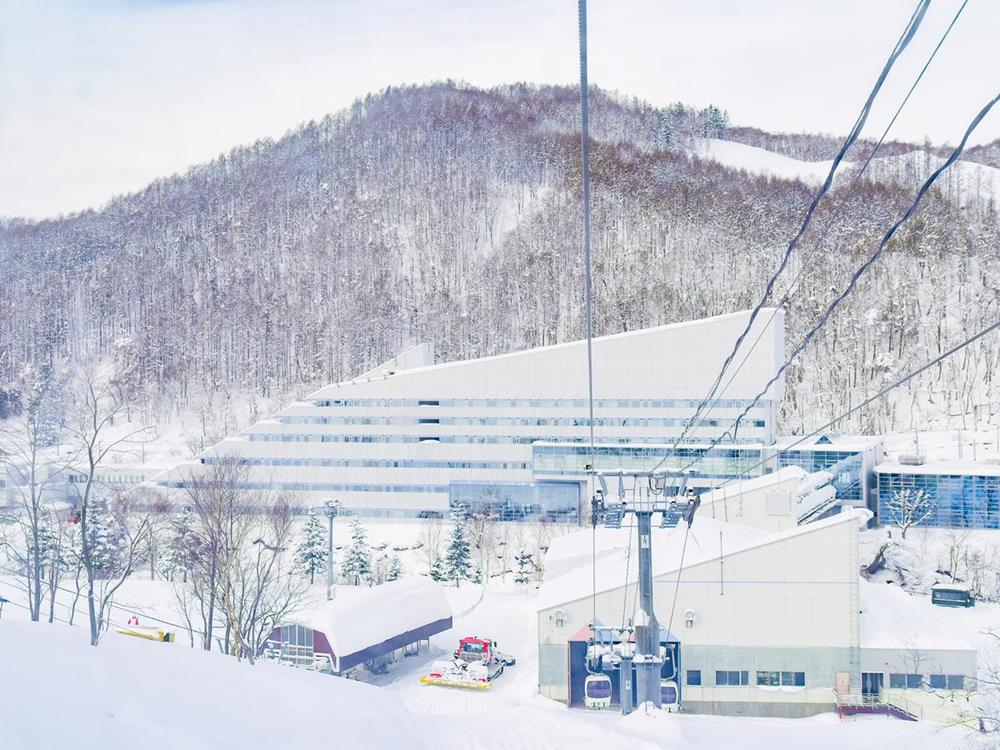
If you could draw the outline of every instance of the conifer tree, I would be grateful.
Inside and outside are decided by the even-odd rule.
[[[527,584],[530,579],[530,568],[532,564],[532,557],[531,553],[523,549],[518,552],[515,558],[517,569],[515,577],[515,583],[522,584]]]
[[[386,581],[389,582],[398,580],[402,577],[403,571],[401,561],[397,555],[393,555],[390,560],[389,567],[386,576]]]
[[[351,524],[351,543],[345,553],[341,568],[341,574],[349,582],[356,586],[363,580],[370,584],[371,564],[366,533],[360,521],[356,517]]]
[[[95,578],[100,579],[108,578],[116,574],[125,556],[126,541],[116,518],[104,507],[95,504],[90,510],[87,529],[88,543],[92,556]]]
[[[429,570],[429,575],[432,580],[439,582],[446,580],[446,575],[444,563],[444,557],[439,556],[434,559]]]
[[[198,519],[191,506],[185,506],[180,515],[174,522],[167,548],[163,557],[163,573],[170,580],[179,573],[185,583],[197,560],[201,542],[197,529]]]
[[[301,572],[309,576],[310,585],[314,584],[315,574],[324,570],[327,562],[327,533],[320,518],[310,509],[308,520],[303,531],[302,537],[295,553],[295,560],[296,568]]]
[[[444,572],[447,579],[454,581],[457,587],[461,581],[469,578],[470,570],[470,545],[466,535],[467,514],[464,507],[459,505],[454,507],[452,513],[453,524],[451,537],[444,561]]]

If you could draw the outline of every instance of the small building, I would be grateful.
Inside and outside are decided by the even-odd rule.
[[[655,615],[676,655],[681,710],[715,714],[798,717],[836,710],[848,704],[889,713],[901,675],[921,674],[921,690],[934,693],[941,706],[926,709],[929,718],[960,714],[957,704],[972,705],[976,653],[965,644],[932,640],[924,630],[922,617],[913,617],[899,632],[916,644],[911,649],[877,636],[887,630],[870,614],[861,615],[863,582],[859,576],[858,531],[872,516],[867,510],[848,508],[832,516],[778,530],[768,530],[720,520],[719,507],[702,506],[692,527],[652,529],[652,569]],[[542,695],[572,705],[578,697],[581,674],[580,642],[593,619],[608,626],[627,628],[633,625],[637,582],[634,529],[627,526],[575,532],[553,539],[546,557],[545,578],[537,599],[539,650],[539,689]],[[803,479],[795,468],[778,482],[796,485]],[[931,696],[914,692],[906,701],[931,700]],[[905,667],[906,658],[924,665],[922,671]],[[924,709],[904,711],[919,718]],[[680,561],[687,533],[686,556]]]
[[[265,656],[290,664],[345,675],[361,667],[367,667],[370,671],[381,672],[400,657],[418,653],[421,646],[432,636],[452,628],[452,612],[441,585],[425,577],[413,577],[370,587],[339,587],[335,599],[300,613],[273,629],[265,649]]]
[[[1000,464],[968,461],[940,461],[914,464],[884,463],[875,468],[878,492],[877,519],[881,524],[893,524],[892,513],[889,504],[895,494],[901,491],[924,492],[930,505],[930,514],[919,520],[919,525],[932,527],[955,528],[1000,529]]]

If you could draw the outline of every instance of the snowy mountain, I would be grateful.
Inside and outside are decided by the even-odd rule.
[[[484,90],[448,83],[388,90],[358,101],[350,110],[304,125],[277,141],[259,141],[80,215],[40,222],[10,221],[0,225],[0,417],[17,409],[25,366],[100,359],[135,396],[139,418],[166,423],[182,410],[215,416],[245,393],[272,400],[370,369],[418,341],[431,341],[443,360],[486,355],[577,338],[583,334],[580,253],[578,98],[572,89],[521,85]],[[784,136],[726,127],[717,114],[676,105],[665,109],[595,91],[592,98],[596,333],[603,334],[726,312],[754,305],[812,194],[835,139],[819,136]],[[995,198],[995,168],[983,167],[972,187],[935,192],[788,377],[785,429],[814,425],[997,317],[1000,300],[1000,245]],[[787,342],[796,343],[892,220],[904,211],[921,172],[918,146],[887,143],[884,160],[852,193],[840,185],[823,205],[777,293],[778,303],[804,263],[800,282],[787,301]],[[908,429],[916,415],[937,418],[944,424],[989,417],[1000,398],[990,372],[1000,356],[997,344],[984,341],[895,399],[869,408],[844,429]],[[847,158],[859,161],[871,144],[859,143]]]

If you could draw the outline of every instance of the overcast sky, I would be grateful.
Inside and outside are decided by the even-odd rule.
[[[389,85],[453,78],[484,86],[521,80],[571,84],[578,78],[576,2],[567,0],[135,0],[0,0],[0,215],[42,217],[99,206],[110,198],[264,136],[276,137],[300,123],[347,106],[356,97]],[[780,131],[846,133],[917,0],[590,0],[591,82],[662,105],[677,100],[702,106],[713,102],[728,110],[733,123]],[[1000,87],[997,35],[1000,1],[972,0],[892,133],[898,138],[956,143],[971,117]],[[962,0],[935,0],[920,33],[895,71],[866,132],[881,131]],[[1000,138],[1000,112],[983,122],[975,143]]]

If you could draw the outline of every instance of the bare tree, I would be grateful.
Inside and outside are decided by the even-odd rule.
[[[901,538],[905,539],[908,530],[913,526],[918,525],[929,518],[933,512],[933,508],[924,490],[913,490],[906,488],[895,492],[887,502],[888,520],[900,529]]]
[[[197,603],[202,626],[202,648],[210,651],[217,621],[221,583],[230,564],[230,556],[236,552],[251,532],[255,509],[249,507],[255,496],[240,490],[245,485],[247,470],[237,459],[220,458],[199,471],[191,473],[184,483],[184,490],[196,520],[193,536],[197,539],[197,552],[190,560],[192,567],[189,578],[189,590],[193,603]]]
[[[80,525],[81,555],[87,583],[87,598],[91,644],[96,646],[99,640],[107,592],[97,593],[97,581],[102,580],[93,545],[94,537],[89,528],[93,504],[98,498],[99,489],[98,470],[110,458],[134,451],[148,433],[146,428],[118,430],[114,422],[126,412],[126,402],[120,391],[112,384],[101,382],[91,370],[83,376],[75,394],[75,417],[67,427],[67,431],[72,437],[79,455],[79,481],[72,484],[76,492]],[[127,546],[127,564],[119,582],[113,586],[110,595],[119,587],[134,565],[141,539],[129,536]],[[140,525],[139,534],[145,534],[149,518],[144,518]]]
[[[20,417],[0,423],[0,470],[15,499],[15,507],[4,515],[20,533],[5,538],[4,546],[15,567],[25,578],[31,620],[39,621],[43,596],[43,574],[51,554],[54,532],[53,502],[59,495],[56,486],[66,481],[68,468],[72,461],[71,455],[59,454],[57,444],[60,430],[59,417],[50,400],[55,383],[53,376],[38,376],[31,387],[27,407]]]
[[[239,660],[244,658],[253,663],[272,630],[290,613],[301,606],[307,587],[304,581],[294,575],[289,552],[293,525],[288,503],[280,499],[255,519],[253,539],[243,538],[227,557],[227,565],[222,578],[221,599],[227,622],[227,629],[233,636],[232,652]]]

